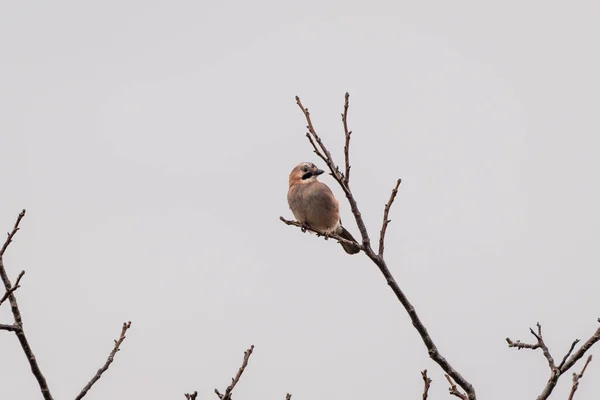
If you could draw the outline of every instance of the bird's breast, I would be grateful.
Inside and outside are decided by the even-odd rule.
[[[319,230],[329,232],[335,231],[339,224],[339,207],[338,202],[329,188],[324,184],[318,181],[307,184],[302,184],[292,185],[288,192],[288,201],[290,208],[297,220],[301,223],[306,223],[312,227]]]

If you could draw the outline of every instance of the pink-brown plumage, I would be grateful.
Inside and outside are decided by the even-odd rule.
[[[313,228],[326,233],[335,233],[348,240],[355,241],[351,234],[341,225],[339,213],[339,203],[330,188],[325,184],[317,180],[317,176],[324,172],[311,163],[301,163],[294,168],[289,176],[288,203],[291,210],[298,222],[305,224]],[[354,254],[360,251],[358,247],[343,243],[341,243],[345,251],[350,254]]]

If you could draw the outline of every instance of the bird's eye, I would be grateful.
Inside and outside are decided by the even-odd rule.
[[[303,172],[307,172],[308,168],[305,166],[303,166],[302,169]]]

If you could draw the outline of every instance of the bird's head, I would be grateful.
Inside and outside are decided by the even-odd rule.
[[[306,183],[316,181],[318,175],[320,175],[325,172],[319,169],[314,163],[304,162],[299,164],[294,168],[290,174],[289,179],[289,185]]]

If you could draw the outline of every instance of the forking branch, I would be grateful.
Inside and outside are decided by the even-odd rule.
[[[14,291],[15,292],[20,280],[19,277],[14,287],[9,280],[4,264],[3,257],[8,247],[11,243],[14,237],[19,230],[19,226],[25,215],[25,210],[22,210],[17,219],[11,232],[9,232],[6,240],[0,251],[0,276],[3,282],[11,308],[14,320],[13,329],[6,329],[14,332],[17,337],[30,366],[32,373],[36,379],[40,388],[42,395],[45,400],[53,400],[52,396],[45,377],[42,372],[24,331],[22,317]]]
[[[476,396],[474,388],[448,361],[439,351],[426,328],[419,317],[415,309],[399,286],[386,264],[383,256],[385,235],[389,221],[389,214],[391,206],[395,198],[401,181],[398,180],[384,209],[383,223],[380,231],[379,250],[377,254],[371,247],[369,234],[353,194],[350,188],[350,172],[349,151],[351,131],[348,130],[347,119],[349,104],[349,94],[346,92],[342,118],[345,136],[344,156],[345,162],[345,173],[342,173],[332,158],[331,154],[314,128],[308,109],[304,107],[297,95],[296,98],[297,104],[305,116],[308,131],[306,135],[314,151],[326,164],[331,174],[341,187],[350,205],[351,210],[361,235],[362,243],[361,249],[377,266],[388,284],[408,314],[412,322],[422,339],[427,349],[430,358],[436,362],[448,376],[452,378],[465,392],[468,400],[475,400]],[[301,224],[288,221],[281,217],[282,221],[289,225],[294,225],[305,228]]]
[[[11,232],[10,231],[4,244],[0,249],[0,277],[2,280],[6,291],[0,300],[0,306],[5,300],[9,301],[14,320],[13,324],[0,324],[0,330],[14,332],[30,365],[31,371],[39,385],[42,396],[46,400],[53,400],[53,398],[44,375],[41,370],[24,330],[22,316],[16,299],[15,292],[20,286],[20,282],[25,272],[23,271],[19,274],[14,285],[12,285],[9,278],[4,265],[3,257],[8,247],[19,230],[19,226],[25,215],[25,210],[22,210],[17,219]],[[119,350],[121,344],[124,340],[126,331],[131,327],[131,321],[123,324],[121,334],[119,339],[115,341],[114,347],[105,363],[85,386],[77,396],[76,400],[82,399],[108,368],[113,361],[115,355]]]
[[[518,340],[513,342],[510,338],[505,338],[509,348],[526,349],[534,350],[541,349],[543,354],[547,361],[550,371],[550,376],[546,385],[536,400],[547,400],[556,386],[560,377],[572,367],[573,367],[596,342],[600,341],[600,325],[597,329],[587,341],[586,341],[574,352],[575,347],[581,341],[578,339],[574,340],[569,349],[558,366],[556,364],[542,335],[542,328],[539,322],[536,325],[537,329],[535,331],[530,327],[530,333],[536,338],[536,343],[532,344],[524,343]],[[592,358],[590,354],[580,374],[573,374],[573,385],[569,400],[573,399],[574,394],[578,387],[579,381]],[[598,321],[600,324],[600,317]]]

